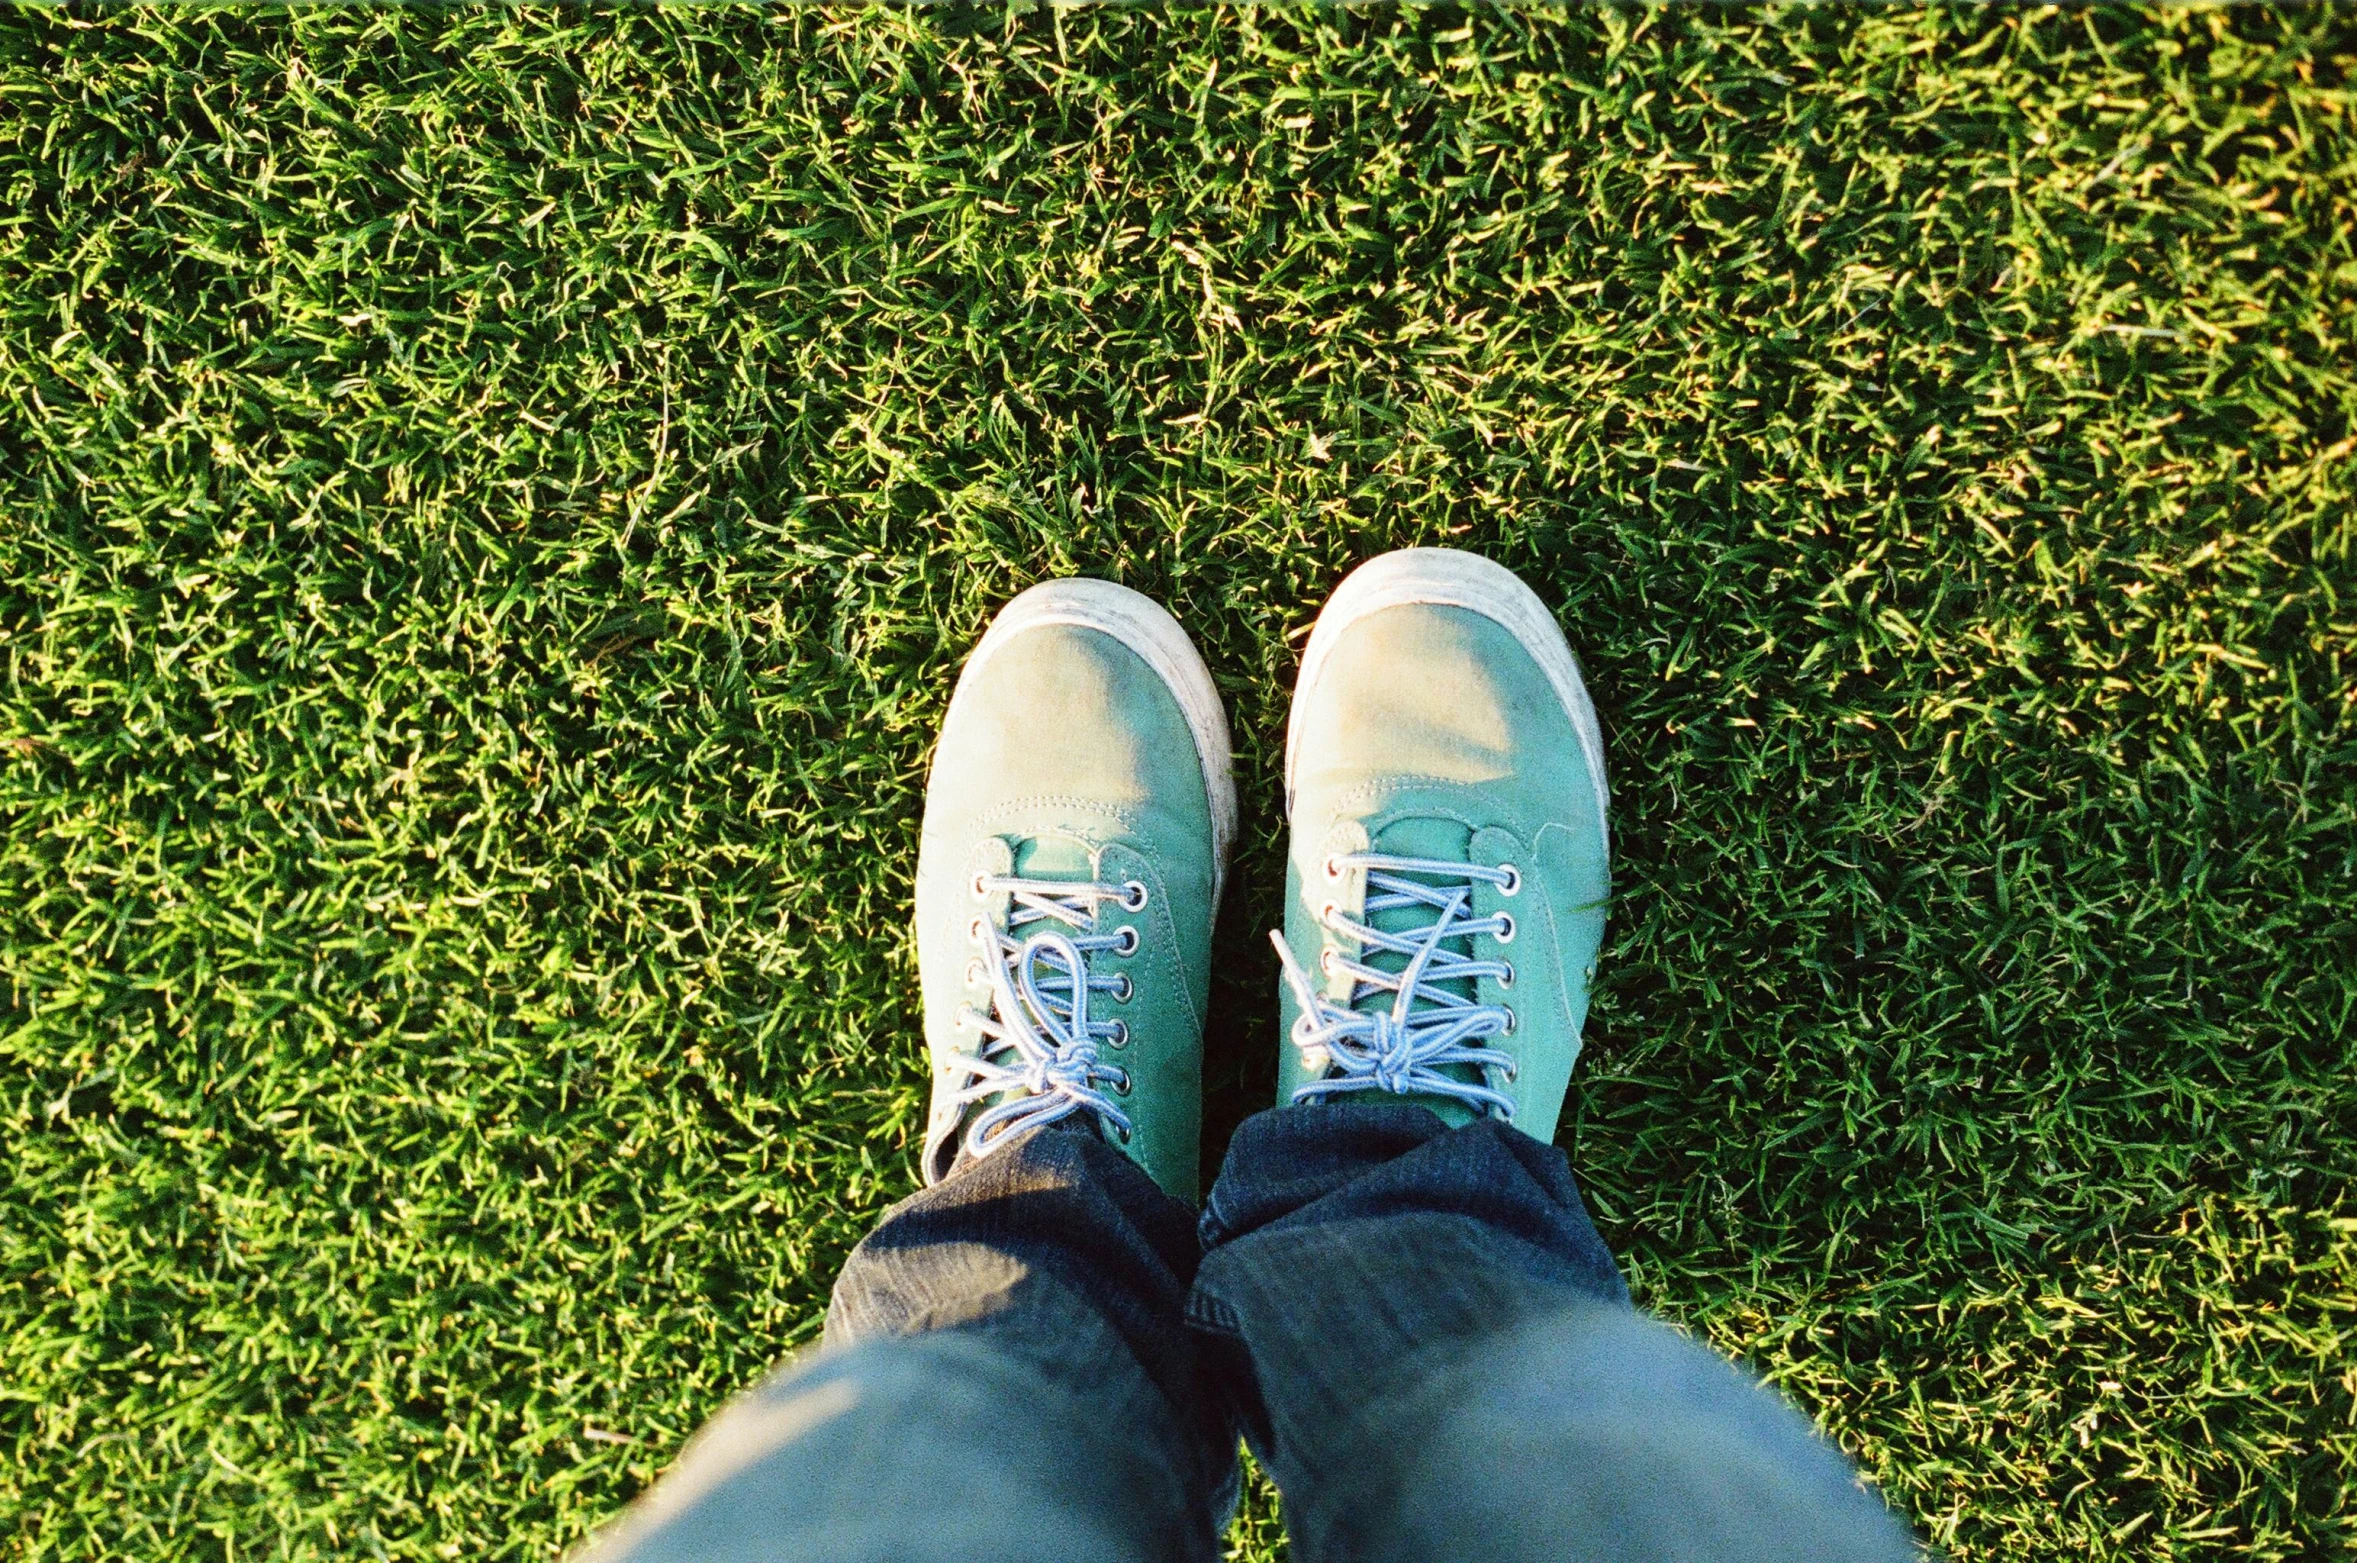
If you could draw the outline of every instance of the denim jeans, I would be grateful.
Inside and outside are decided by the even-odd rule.
[[[1241,1126],[1199,1220],[1093,1132],[1037,1131],[898,1205],[854,1253],[838,1281],[822,1347],[722,1412],[656,1487],[595,1544],[596,1563],[845,1563],[849,1560],[1070,1560],[1074,1563],[1206,1563],[1235,1497],[1239,1431],[1280,1486],[1293,1556],[1302,1563],[1354,1560],[1902,1560],[1916,1555],[1903,1528],[1793,1409],[1702,1346],[1635,1311],[1557,1150],[1492,1121],[1451,1129],[1419,1106],[1354,1104],[1273,1109]]]

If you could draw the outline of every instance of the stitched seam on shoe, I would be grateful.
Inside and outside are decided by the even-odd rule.
[[[1348,804],[1356,802],[1372,802],[1388,794],[1419,788],[1443,789],[1458,792],[1470,792],[1490,784],[1469,782],[1455,778],[1406,773],[1390,775],[1380,779],[1356,784],[1338,795],[1332,807],[1337,810]]]
[[[974,817],[973,825],[980,826],[1032,809],[1047,806],[1068,808],[1095,814],[1133,831],[1141,828],[1141,817],[1127,808],[1080,796],[1041,794],[1009,800]]]

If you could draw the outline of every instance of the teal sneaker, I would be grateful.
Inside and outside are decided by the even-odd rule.
[[[1489,1115],[1551,1140],[1580,1044],[1608,894],[1607,798],[1600,731],[1576,661],[1550,611],[1512,571],[1462,551],[1414,548],[1381,556],[1352,573],[1321,612],[1303,657],[1287,736],[1286,781],[1290,828],[1286,928],[1273,936],[1285,971],[1279,1102],[1398,1098],[1429,1107],[1453,1125]]]
[[[1236,821],[1227,722],[1205,665],[1171,615],[1143,595],[1104,580],[1066,579],[1033,586],[1002,609],[968,659],[949,704],[930,772],[917,871],[915,920],[926,1035],[935,1075],[922,1170],[927,1184],[945,1177],[962,1151],[986,1157],[1026,1128],[1076,1118],[1117,1144],[1168,1192],[1191,1203],[1198,1198],[1202,1039],[1213,923]]]

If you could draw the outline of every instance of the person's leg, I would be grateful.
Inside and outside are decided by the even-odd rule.
[[[1796,1415],[1707,1351],[1635,1313],[1556,1151],[1510,1125],[1551,1132],[1573,1071],[1603,927],[1609,861],[1602,736],[1576,663],[1548,608],[1507,570],[1453,550],[1407,550],[1370,563],[1339,588],[1310,635],[1295,693],[1285,761],[1291,840],[1283,956],[1287,1034],[1278,1107],[1241,1128],[1204,1215],[1206,1249],[1190,1310],[1210,1354],[1225,1358],[1245,1426],[1279,1484],[1303,1563],[1348,1559],[1881,1559],[1907,1556],[1905,1535]]]
[[[1181,1311],[1194,1268],[1202,1035],[1212,923],[1235,819],[1225,720],[1206,669],[1174,621],[1143,596],[1103,581],[1058,581],[1027,591],[999,615],[965,664],[935,751],[916,870],[916,945],[934,1087],[922,1163],[927,1189],[893,1210],[845,1265],[820,1352],[723,1413],[643,1502],[598,1544],[599,1563],[784,1560],[1207,1560],[1233,1490],[1234,1430],[1206,1403]]]
[[[1033,1129],[896,1207],[856,1250],[838,1279],[822,1348],[740,1399],[702,1431],[667,1476],[595,1548],[594,1563],[850,1563],[854,1560],[1069,1560],[1073,1563],[1203,1563],[1233,1498],[1233,1429],[1204,1398],[1180,1314],[1196,1261],[1195,1213],[1093,1132]]]
[[[1466,1558],[1594,1563],[1903,1560],[1914,1554],[1901,1528],[1798,1413],[1704,1346],[1636,1311],[1582,1206],[1561,1152],[1487,1118],[1452,1129],[1420,1106],[1357,1104],[1270,1109],[1240,1127],[1203,1214],[1204,1252],[1189,1316],[1236,1398],[1248,1439],[1284,1495],[1287,1528],[1301,1563]]]

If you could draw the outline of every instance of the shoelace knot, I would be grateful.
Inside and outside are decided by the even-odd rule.
[[[1146,906],[1147,886],[1135,879],[1119,885],[976,874],[972,885],[978,900],[1003,892],[1012,897],[1005,930],[978,915],[969,928],[991,989],[990,1012],[962,1009],[959,1021],[976,1025],[984,1040],[962,1063],[969,1079],[953,1095],[959,1109],[1000,1096],[975,1117],[964,1138],[967,1153],[978,1159],[1001,1147],[1017,1129],[1052,1123],[1085,1110],[1126,1144],[1134,1123],[1107,1092],[1126,1094],[1131,1085],[1128,1072],[1101,1059],[1099,1043],[1122,1047],[1129,1033],[1123,1022],[1090,1017],[1090,996],[1101,992],[1122,1003],[1132,994],[1128,975],[1092,976],[1086,957],[1100,951],[1131,955],[1139,946],[1134,926],[1109,935],[1085,933],[1107,900],[1135,913]],[[1017,930],[1043,921],[1051,925],[1021,937]]]
[[[1290,1038],[1319,1077],[1294,1090],[1295,1103],[1369,1089],[1452,1098],[1505,1121],[1513,1117],[1513,1101],[1487,1081],[1494,1070],[1511,1082],[1517,1069],[1512,1054],[1480,1044],[1514,1030],[1513,1012],[1501,1005],[1482,1004],[1442,985],[1488,978],[1511,987],[1512,964],[1458,952],[1447,944],[1489,937],[1504,943],[1514,938],[1514,920],[1503,912],[1481,919],[1470,915],[1473,886],[1488,882],[1510,897],[1520,891],[1521,875],[1512,864],[1497,867],[1363,852],[1330,857],[1325,868],[1330,879],[1353,867],[1367,871],[1366,923],[1343,916],[1330,902],[1320,913],[1324,927],[1359,943],[1362,959],[1336,958],[1331,966],[1352,978],[1348,1001],[1338,1002],[1317,990],[1279,931],[1270,934],[1301,1011]],[[1436,913],[1426,926],[1400,933],[1372,926],[1376,913],[1425,907]],[[1372,953],[1406,958],[1396,973],[1370,963]],[[1473,1066],[1483,1073],[1479,1083],[1446,1073],[1453,1066]],[[1389,1006],[1365,1011],[1357,1006],[1380,993],[1392,994]]]

